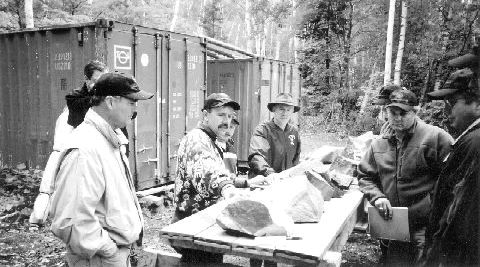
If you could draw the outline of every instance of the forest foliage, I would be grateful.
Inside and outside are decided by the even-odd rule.
[[[390,0],[172,0],[33,0],[34,27],[85,22],[103,18],[196,35],[208,36],[220,40],[261,56],[298,63],[301,70],[305,105],[304,112],[308,115],[316,115],[336,129],[339,125],[348,128],[353,125],[363,131],[373,127],[376,113],[375,108],[369,104],[362,107],[363,97],[373,97],[383,82],[385,59],[386,34]],[[425,94],[441,86],[451,70],[446,63],[449,59],[468,52],[480,37],[479,17],[480,5],[477,0],[404,0],[408,7],[408,12],[400,84],[413,91],[425,102]],[[0,32],[25,28],[25,0],[5,0],[0,2]],[[399,38],[402,0],[397,0],[393,36],[393,62],[396,56]],[[427,119],[438,113],[438,105],[424,105],[428,110],[433,106],[436,110],[423,112]]]

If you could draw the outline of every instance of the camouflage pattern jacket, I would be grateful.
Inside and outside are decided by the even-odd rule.
[[[200,126],[192,130],[181,140],[177,155],[177,162],[175,184],[175,192],[176,212],[174,221],[185,218],[216,203],[221,196],[221,191],[224,186],[233,184],[234,180],[234,175],[229,172],[225,167],[221,150],[215,143],[216,136],[212,131],[204,127]]]

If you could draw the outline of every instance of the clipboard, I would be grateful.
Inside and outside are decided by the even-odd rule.
[[[408,213],[408,207],[393,207],[393,217],[389,220],[385,220],[380,214],[377,208],[372,206],[368,206],[369,231],[370,235],[375,238],[381,239],[394,240],[409,242],[410,240],[409,224]]]

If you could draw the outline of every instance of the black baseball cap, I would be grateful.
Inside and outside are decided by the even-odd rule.
[[[392,84],[388,84],[381,87],[380,86],[379,93],[373,103],[373,104],[378,105],[385,105],[390,104],[390,94],[395,91],[398,90],[405,89],[400,86],[401,85]]]
[[[118,73],[106,73],[101,76],[96,82],[92,90],[94,96],[120,96],[134,100],[144,100],[152,98],[154,94],[141,90],[140,89],[134,78],[125,76],[125,75]]]
[[[473,68],[477,67],[480,61],[480,47],[477,45],[475,45],[470,53],[457,57],[448,61],[448,65],[453,67],[462,68]]]
[[[229,97],[227,94],[223,93],[211,93],[206,99],[204,103],[204,106],[202,110],[207,110],[213,108],[225,106],[230,106],[235,110],[240,110],[240,105]]]
[[[465,91],[478,92],[477,79],[475,73],[469,68],[464,68],[451,73],[449,77],[442,88],[438,90],[428,93],[429,97],[433,99],[443,99],[448,96],[454,94],[458,92]]]
[[[391,93],[389,98],[391,103],[385,107],[398,107],[402,109],[402,110],[409,111],[413,109],[413,107],[418,105],[418,100],[415,94],[412,92],[406,89],[399,89],[401,90],[396,90]]]

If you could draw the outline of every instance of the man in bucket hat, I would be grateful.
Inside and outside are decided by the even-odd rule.
[[[275,174],[294,166],[299,163],[301,143],[298,128],[290,122],[293,113],[300,111],[300,107],[296,105],[291,94],[287,93],[281,93],[276,96],[275,100],[267,104],[267,108],[273,113],[273,119],[262,123],[257,126],[250,141],[249,154],[248,158],[250,170],[249,171],[249,178],[254,179],[263,178],[265,182],[274,178]],[[262,266],[262,260],[250,259],[250,266]],[[276,266],[276,263],[269,261],[265,261],[265,266]]]
[[[448,120],[451,125],[459,134],[453,144],[451,152],[444,163],[444,167],[439,177],[435,190],[432,209],[426,234],[426,266],[479,266],[479,210],[480,154],[480,94],[478,76],[478,65],[480,60],[477,46],[472,53],[451,60],[449,64],[459,67],[470,67],[453,72],[442,89],[428,94],[434,99],[440,99],[445,101],[445,112],[448,116]]]
[[[63,147],[66,151],[59,164],[55,178],[55,190],[51,196],[52,232],[66,244],[68,266],[130,266],[130,249],[135,242],[140,244],[143,230],[143,219],[141,209],[135,192],[134,183],[129,168],[129,163],[123,147],[128,141],[120,130],[130,122],[135,111],[135,102],[152,98],[153,94],[140,90],[135,80],[120,74],[106,73],[99,78],[93,88],[91,107],[87,112],[83,122],[73,130]]]
[[[258,175],[262,175],[266,177],[272,174],[277,173],[294,166],[298,164],[300,155],[300,139],[297,127],[290,122],[293,113],[300,111],[300,107],[294,103],[292,95],[288,93],[279,93],[273,102],[267,103],[267,107],[273,114],[272,120],[259,124],[256,128],[251,139],[248,158],[250,170],[249,175],[251,177]]]
[[[418,101],[414,93],[402,88],[391,93],[389,97],[389,103],[386,107],[389,125],[392,131],[384,134],[379,138],[373,141],[370,148],[361,161],[358,170],[358,175],[360,190],[364,192],[369,202],[376,207],[385,220],[390,220],[393,215],[392,207],[408,207],[411,242],[381,240],[386,249],[382,251],[382,262],[387,265],[402,265],[409,266],[415,264],[419,260],[423,250],[425,237],[425,230],[430,209],[430,199],[442,161],[448,153],[452,139],[446,132],[437,127],[428,125],[416,116]]]

